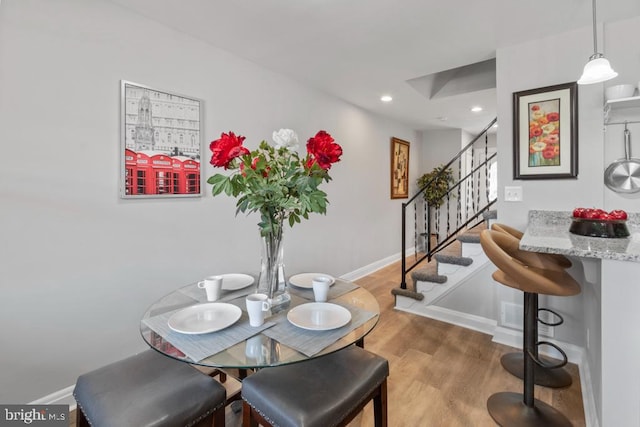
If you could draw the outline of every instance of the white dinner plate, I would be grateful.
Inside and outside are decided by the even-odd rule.
[[[303,273],[294,275],[289,278],[289,283],[294,286],[301,288],[306,288],[311,289],[313,288],[312,283],[313,278],[320,276],[327,277],[331,279],[330,286],[335,283],[335,279],[331,276],[327,274],[321,273]]]
[[[230,273],[232,274],[225,274],[221,275],[223,278],[222,290],[237,290],[242,289],[249,286],[254,283],[255,279],[251,276],[246,274]]]
[[[339,305],[331,303],[326,303],[314,302],[300,305],[295,307],[288,312],[287,319],[294,325],[304,329],[310,330],[321,331],[339,328],[347,324],[351,319],[351,313],[345,308]]]
[[[175,313],[169,318],[168,323],[169,327],[174,331],[185,334],[201,334],[219,331],[232,325],[241,317],[242,311],[239,307],[232,304],[224,303],[214,302],[210,303],[199,304],[187,307]]]

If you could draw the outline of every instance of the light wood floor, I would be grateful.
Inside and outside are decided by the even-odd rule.
[[[365,340],[365,348],[388,359],[390,363],[390,375],[388,381],[388,418],[390,427],[442,426],[451,427],[472,427],[495,426],[486,409],[486,401],[491,394],[502,391],[522,392],[522,382],[508,373],[501,367],[500,358],[503,354],[514,351],[511,347],[493,343],[490,336],[453,325],[394,310],[394,298],[389,291],[398,285],[400,276],[400,267],[398,262],[356,281],[375,295],[380,305],[381,314],[379,323]],[[567,368],[573,377],[573,385],[564,389],[550,389],[536,386],[535,393],[537,398],[551,405],[566,415],[576,427],[585,426],[584,413],[577,365],[569,364]],[[354,427],[373,426],[372,409],[369,404],[365,409],[349,426]],[[226,426],[236,427],[241,425],[241,416],[233,412],[227,407]]]

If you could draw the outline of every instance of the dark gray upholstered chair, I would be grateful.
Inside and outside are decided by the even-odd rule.
[[[242,386],[243,410],[243,427],[255,426],[259,423],[264,426],[283,427],[321,427],[344,426],[354,418],[373,399],[375,426],[383,427],[387,426],[387,378],[389,374],[389,368],[387,360],[354,345],[337,352],[308,361],[285,366],[262,369],[244,380]]]
[[[78,379],[73,393],[78,405],[76,413],[76,426],[117,427],[141,427],[152,426],[156,427],[201,426],[224,426],[226,390],[220,383],[185,363],[171,359],[151,349],[82,375]]]

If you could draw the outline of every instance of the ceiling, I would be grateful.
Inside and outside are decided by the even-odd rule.
[[[203,40],[212,45],[343,99],[368,110],[406,123],[418,130],[452,128],[460,128],[473,132],[481,130],[496,114],[496,89],[492,87],[485,62],[495,58],[497,48],[592,25],[592,5],[590,0],[482,0],[194,0],[110,0],[160,23]],[[640,0],[600,0],[597,12],[598,22],[609,22],[640,15]],[[465,67],[479,62],[485,77],[473,78],[474,67]],[[470,108],[476,105],[484,107],[482,113],[471,113]],[[394,100],[383,104],[379,98],[386,93]],[[576,64],[576,73],[580,72],[583,64]],[[585,61],[592,52],[585,52]]]

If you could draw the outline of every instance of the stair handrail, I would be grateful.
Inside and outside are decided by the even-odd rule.
[[[407,205],[416,199],[420,195],[429,187],[431,183],[441,176],[457,159],[458,161],[460,157],[483,135],[497,122],[497,116],[470,142],[455,155],[445,166],[441,168],[440,172],[430,180],[412,197],[402,204]]]
[[[437,243],[435,247],[431,248],[431,207],[426,203],[426,216],[425,220],[427,229],[426,235],[427,249],[425,254],[415,261],[413,265],[407,268],[406,261],[406,211],[407,207],[426,191],[434,181],[438,180],[456,161],[460,161],[461,157],[484,135],[485,137],[490,128],[497,123],[497,116],[475,137],[460,150],[445,166],[441,167],[439,172],[420,188],[412,197],[402,204],[402,218],[401,223],[402,231],[401,238],[402,242],[401,255],[401,262],[402,274],[400,288],[406,291],[406,275],[421,262],[427,258],[430,260],[435,253],[453,243],[457,234],[462,230],[466,228],[475,220],[476,220],[494,204],[497,200],[489,201],[484,207],[478,207],[466,220],[462,225],[457,226],[455,230]],[[485,143],[485,159],[483,163],[474,168],[463,178],[461,178],[449,188],[446,193],[441,196],[438,201],[447,198],[447,215],[449,215],[448,205],[451,192],[455,189],[460,187],[462,182],[471,177],[483,167],[488,168],[487,164],[495,158],[496,154],[491,155],[490,157],[486,155],[486,141]],[[447,229],[449,229],[449,219],[447,219]],[[440,202],[435,204],[440,206]],[[416,223],[413,227],[417,227]]]

